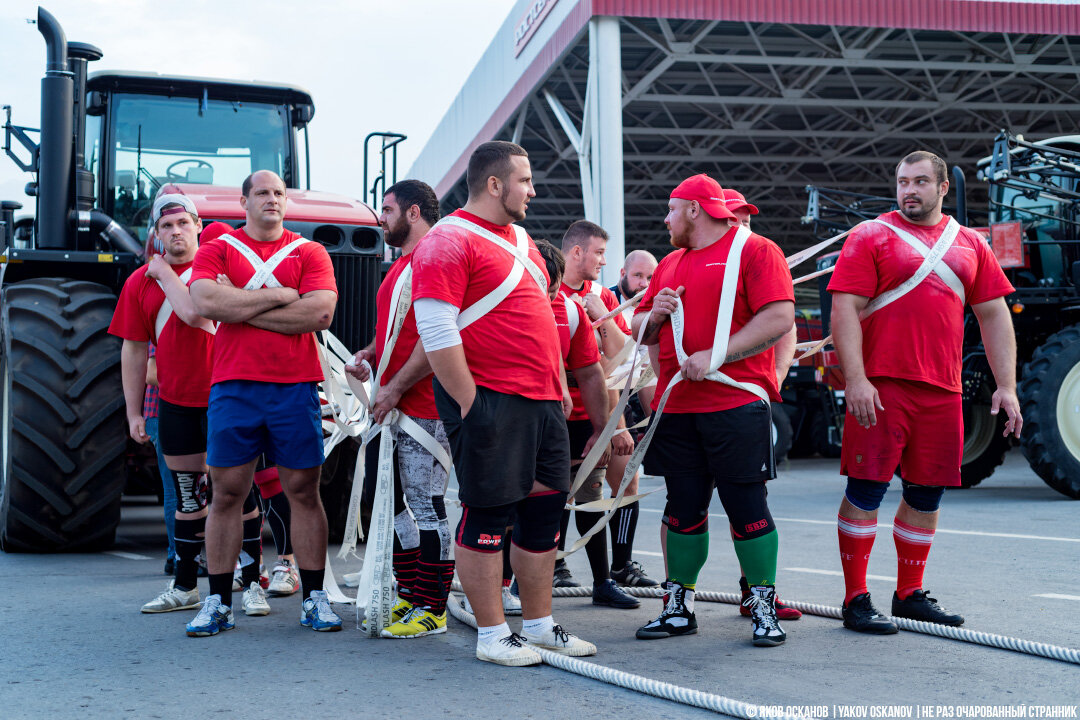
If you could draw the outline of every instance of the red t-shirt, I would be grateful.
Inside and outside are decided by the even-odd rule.
[[[598,294],[601,300],[608,311],[614,310],[621,303],[610,289],[586,279],[581,289],[573,289],[564,282],[561,284],[560,291],[569,297],[575,295],[583,297],[589,294]],[[612,318],[618,328],[627,336],[631,335],[631,330],[622,313]]]
[[[568,420],[585,420],[589,419],[581,398],[581,392],[572,371],[600,362],[600,355],[587,313],[576,301],[570,301],[560,292],[551,304],[559,335],[569,391],[573,404],[573,410]],[[568,302],[577,316],[577,326],[572,336],[567,310]]]
[[[394,286],[411,261],[411,253],[400,257],[392,264],[377,293],[377,320],[375,344],[376,364],[382,356],[390,326],[390,314],[397,308],[391,307]],[[439,419],[435,404],[431,372],[402,394],[397,406],[399,410],[409,416],[427,419]],[[396,374],[410,357],[419,339],[414,312],[410,305],[380,383],[383,387]]]
[[[220,323],[215,340],[212,383],[238,379],[277,383],[320,382],[324,379],[313,333],[289,335],[254,327],[246,323]],[[319,290],[337,291],[333,270],[328,253],[318,242],[306,242],[295,249],[274,269],[274,275],[283,286],[297,289],[300,295]],[[246,258],[221,237],[201,246],[195,258],[191,283],[204,279],[215,281],[218,274],[225,274],[237,289],[244,287],[254,274],[254,270]],[[250,238],[242,228],[229,233],[254,250],[264,262],[280,249],[301,236],[286,229],[277,241],[261,242]]]
[[[109,333],[131,341],[157,344],[156,357],[160,398],[175,405],[190,407],[207,407],[211,381],[212,353],[215,337],[204,330],[188,326],[174,311],[164,326],[160,338],[154,338],[157,316],[166,296],[157,281],[145,275],[146,265],[136,269],[124,284],[109,329]],[[192,266],[191,262],[171,266],[178,275]]]
[[[537,400],[562,400],[559,378],[559,341],[548,297],[526,271],[511,294],[491,311],[460,332],[469,368],[477,384],[496,391]],[[431,298],[447,302],[461,309],[468,308],[491,292],[506,279],[515,261],[509,253],[492,242],[464,229],[444,225],[432,229],[412,253],[413,281],[413,300]],[[511,243],[517,243],[513,226],[496,226],[461,209],[452,214],[473,222]],[[528,255],[546,276],[544,261],[530,238]]]
[[[661,260],[635,313],[647,313],[652,307],[655,294],[664,288],[686,287],[681,299],[684,307],[684,349],[687,355],[712,348],[727,257],[735,234],[735,228],[731,228],[720,240],[705,248],[693,250],[676,250]],[[784,255],[775,243],[757,234],[751,234],[742,250],[731,328],[732,336],[744,326],[764,305],[779,301],[794,301],[793,286]],[[742,406],[758,400],[754,394],[714,381],[691,382],[684,379],[674,388],[664,412],[684,413],[720,411]],[[753,383],[766,390],[773,401],[780,401],[776,380],[774,349],[769,350],[739,361],[723,364],[719,370],[736,381]],[[661,327],[659,338],[659,361],[657,391],[651,407],[655,410],[668,383],[680,369],[674,345],[671,321]]]
[[[864,365],[867,377],[881,376],[929,383],[959,393],[965,304],[933,271],[916,288],[862,320]],[[881,225],[870,223],[857,228],[846,239],[828,287],[829,292],[840,292],[872,298],[901,284],[912,276],[923,262],[923,258],[891,230]],[[1014,290],[982,235],[962,227],[952,246],[944,255],[943,262],[953,270],[964,286],[967,304],[977,304],[1008,295]],[[919,226],[906,221],[901,213],[894,211],[880,216],[885,221],[911,233],[929,248],[937,241],[949,220],[947,215],[935,226]]]

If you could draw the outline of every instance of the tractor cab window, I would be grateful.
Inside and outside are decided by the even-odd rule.
[[[199,184],[238,187],[251,172],[263,169],[273,170],[288,181],[286,169],[291,167],[291,130],[287,106],[280,105],[149,95],[119,95],[114,97],[110,144],[113,152],[107,190],[108,212],[145,241],[153,198],[164,184]]]

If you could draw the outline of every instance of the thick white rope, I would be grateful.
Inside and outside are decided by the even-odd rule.
[[[982,632],[960,627],[954,627],[896,617],[891,617],[893,621],[903,630],[925,634],[1022,653],[1080,665],[1080,649],[1051,645],[1023,639]],[[832,606],[794,601],[785,598],[783,603],[807,614],[838,619],[842,619],[841,608]],[[708,591],[695,591],[695,601],[714,602],[738,605],[743,601],[740,594]],[[552,588],[552,597],[592,597],[591,588]],[[622,587],[623,592],[637,597],[661,598],[664,592],[658,588]]]
[[[573,657],[562,655],[546,649],[529,646],[540,655],[544,663],[555,668],[637,692],[739,718],[755,718],[766,717],[790,720],[796,716],[776,713],[770,708],[649,678]],[[475,629],[476,625],[475,617],[464,609],[463,604],[457,597],[450,597],[446,608],[455,619]]]

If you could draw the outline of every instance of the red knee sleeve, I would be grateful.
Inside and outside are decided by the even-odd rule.
[[[257,487],[262,498],[265,499],[278,495],[282,492],[278,471],[276,467],[271,467],[255,472],[253,481]]]

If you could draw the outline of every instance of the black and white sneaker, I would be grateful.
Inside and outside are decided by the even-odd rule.
[[[916,590],[904,600],[900,600],[897,594],[893,592],[892,605],[892,616],[950,626],[961,626],[964,622],[964,617],[956,613],[951,613],[940,606],[936,599],[928,596],[928,591],[922,590]]]
[[[757,585],[750,587],[750,595],[743,603],[750,611],[753,624],[753,645],[758,646],[777,646],[783,644],[786,640],[786,633],[780,626],[777,618],[775,605],[776,601],[775,587],[771,585]]]
[[[653,579],[648,577],[641,565],[636,561],[629,561],[623,569],[611,571],[611,578],[618,584],[622,586],[637,587],[658,587],[660,583]]]
[[[664,608],[658,617],[637,630],[635,635],[639,639],[656,639],[679,635],[695,634],[697,630],[696,616],[687,606],[688,599],[692,602],[694,591],[686,588],[678,583],[668,581],[665,583]]]

